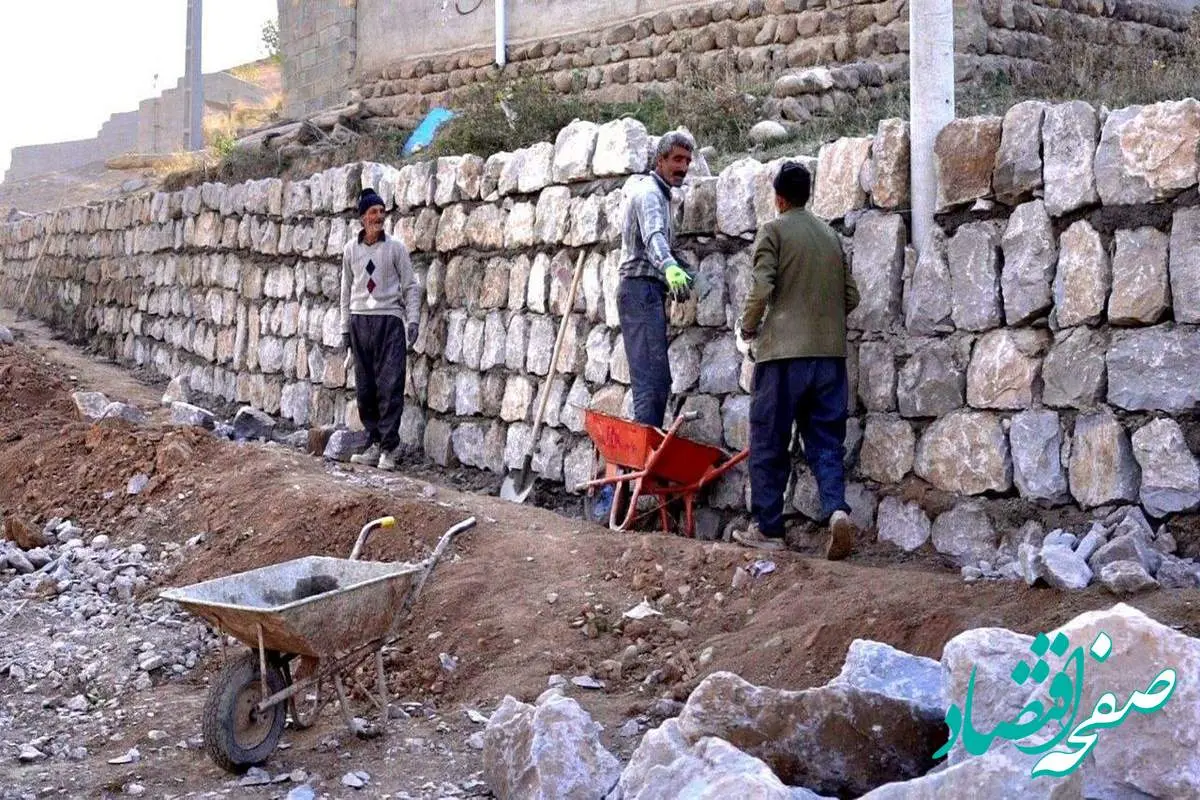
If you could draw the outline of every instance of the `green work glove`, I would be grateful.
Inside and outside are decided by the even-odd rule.
[[[674,295],[686,294],[690,286],[692,279],[678,264],[672,264],[665,269],[665,276],[669,290]]]

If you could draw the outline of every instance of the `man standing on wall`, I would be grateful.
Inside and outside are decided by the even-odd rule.
[[[844,260],[839,238],[831,228],[804,208],[810,196],[811,176],[800,163],[785,162],[774,182],[778,217],[761,228],[755,246],[752,282],[738,324],[743,339],[757,341],[750,410],[750,453],[751,509],[755,520],[748,530],[733,534],[736,541],[749,546],[772,550],[783,547],[783,497],[791,466],[788,450],[793,423],[799,427],[806,458],[818,484],[823,517],[831,531],[825,557],[843,559],[853,550],[854,531],[845,497],[844,445],[848,404],[846,315],[859,303],[859,294]]]
[[[369,437],[369,445],[364,452],[351,457],[352,462],[391,470],[395,468],[399,443],[399,425],[403,409],[406,371],[406,348],[417,338],[420,312],[420,288],[415,278],[408,251],[399,240],[389,237],[383,231],[385,209],[383,201],[374,190],[368,188],[361,192],[357,206],[363,229],[343,250],[340,303],[343,344],[354,363],[357,407],[361,421]]]
[[[657,427],[663,424],[672,381],[668,357],[666,300],[669,293],[674,299],[685,299],[693,279],[673,254],[673,234],[670,209],[670,188],[682,186],[692,160],[695,144],[691,136],[684,131],[672,131],[661,137],[656,152],[655,167],[649,175],[632,178],[625,186],[627,206],[623,225],[619,288],[617,298],[618,312],[632,385],[634,417],[637,422]]]

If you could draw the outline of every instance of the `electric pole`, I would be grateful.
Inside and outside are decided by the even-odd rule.
[[[204,95],[201,59],[202,19],[202,0],[187,0],[187,18],[184,102],[184,143],[186,151],[194,151],[202,149],[204,145],[202,126],[204,111]]]
[[[912,225],[912,242],[920,251],[933,227],[937,188],[934,164],[934,145],[938,133],[955,118],[954,19],[954,0],[910,0],[910,110]]]

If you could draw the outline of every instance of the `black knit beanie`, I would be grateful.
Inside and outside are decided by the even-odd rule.
[[[381,197],[372,188],[367,188],[362,190],[359,197],[357,206],[359,215],[364,216],[370,208],[377,205],[383,207],[385,205]]]

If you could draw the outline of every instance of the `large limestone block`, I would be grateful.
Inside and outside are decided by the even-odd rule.
[[[1169,248],[1169,265],[1170,287],[1176,322],[1200,323],[1200,207],[1177,208],[1173,217]]]
[[[933,766],[930,757],[945,727],[916,716],[908,702],[844,684],[834,684],[802,691],[787,691],[752,685],[727,671],[710,674],[692,693],[678,719],[679,734],[689,743],[714,735],[768,764],[780,780],[825,794],[857,796],[885,783],[919,776]]]
[[[755,188],[759,173],[763,171],[764,165],[752,158],[743,158],[727,166],[719,175],[716,188],[717,214],[717,230],[731,236],[736,236],[756,229],[758,221],[754,206]]]
[[[1140,502],[1151,515],[1160,517],[1172,513],[1191,510],[1200,505],[1200,466],[1188,446],[1178,422],[1168,418],[1161,418],[1152,421],[1137,430],[1132,437],[1133,454],[1139,465],[1141,474]]]
[[[1001,277],[1005,319],[1008,325],[1024,325],[1043,315],[1052,305],[1052,287],[1058,255],[1057,241],[1043,201],[1034,200],[1017,207],[1010,217],[1001,243],[1004,260]]]
[[[1127,435],[1121,424],[1111,412],[1106,409],[1098,412],[1080,415],[1076,420],[1071,450],[1069,472],[1071,493],[1082,507],[1089,508],[1116,501],[1133,502],[1137,500],[1140,481],[1140,472]]]
[[[1059,248],[1059,259],[1053,288],[1057,325],[1065,327],[1098,322],[1103,316],[1112,278],[1111,266],[1107,250],[1098,232],[1085,220],[1079,220],[1070,226],[1062,235]]]
[[[600,728],[575,700],[553,693],[542,698],[537,705],[529,705],[507,696],[490,718],[484,733],[484,775],[493,793],[501,800],[591,800],[603,797],[616,785],[621,773],[620,763],[599,741]]]
[[[938,133],[934,148],[935,171],[937,176],[937,206],[939,210],[948,210],[956,206],[990,196],[992,192],[992,173],[1000,146],[1003,120],[998,117],[981,116],[953,120]]]
[[[861,186],[859,178],[864,165],[870,157],[872,139],[868,137],[858,138],[843,138],[821,147],[815,185],[812,212],[827,221],[842,219],[850,212],[865,207],[867,196]]]
[[[574,181],[589,180],[592,176],[592,162],[596,149],[599,127],[595,123],[579,120],[575,120],[559,131],[554,145],[552,174],[555,183],[569,183]]]
[[[1152,328],[1116,332],[1107,353],[1108,401],[1125,410],[1161,410],[1171,412],[1191,411],[1200,400],[1200,382],[1194,377],[1200,374],[1200,330],[1189,326],[1160,325]]]
[[[861,298],[859,304],[847,317],[847,325],[855,329],[884,332],[891,330],[900,324],[905,241],[907,236],[903,220],[899,215],[868,212],[858,221],[854,235],[852,273]]]
[[[1009,205],[1016,205],[1029,199],[1043,186],[1042,129],[1047,104],[1041,101],[1025,101],[1012,106],[1004,116],[1000,145],[996,155],[993,177],[993,189],[998,200]]]
[[[1025,329],[1006,329],[989,331],[976,342],[967,374],[967,398],[970,406],[982,409],[1017,409],[1028,408],[1033,404],[1035,387],[1040,373],[1041,357],[1049,343],[1049,335],[1046,331]]]
[[[935,228],[916,261],[911,276],[906,276],[903,300],[905,325],[909,332],[919,334],[931,334],[954,330],[952,315],[953,309],[952,280],[948,260],[946,240],[940,229]]]
[[[1062,462],[1062,450],[1063,440],[1058,413],[1048,410],[1029,410],[1016,415],[1012,418],[1009,430],[1009,437],[1014,468],[1014,480],[1022,497],[1031,500],[1055,504],[1065,501],[1068,497],[1067,475]]]
[[[1125,205],[1152,202],[1171,198],[1196,184],[1200,170],[1200,100],[1190,99],[1164,102],[1146,106],[1134,106],[1110,112],[1105,122],[1095,159],[1096,184],[1101,200],[1107,205]]]
[[[1007,437],[998,417],[990,413],[962,410],[937,419],[925,432],[918,443],[914,472],[941,490],[964,494],[980,494],[991,491],[1005,492],[1012,486],[1012,465]]]
[[[1042,399],[1046,405],[1058,408],[1090,408],[1096,406],[1103,398],[1106,374],[1105,358],[1107,346],[1107,338],[1105,333],[1083,326],[1057,331],[1055,340],[1043,362],[1042,373],[1043,388]]]
[[[1096,110],[1084,101],[1072,101],[1067,103],[1052,105],[1046,109],[1042,132],[1043,152],[1044,198],[1047,212],[1053,217],[1058,217],[1080,208],[1096,203],[1099,199],[1094,170],[1094,162],[1099,126]]]
[[[899,371],[897,388],[898,406],[901,414],[906,417],[938,417],[960,408],[964,405],[967,359],[970,352],[970,340],[934,339],[917,345],[912,355]]]
[[[1000,289],[999,246],[1001,239],[996,224],[989,222],[963,224],[950,239],[948,250],[952,299],[952,317],[956,326],[961,330],[981,331],[1000,326],[1003,321]]]
[[[1113,325],[1152,325],[1158,322],[1171,305],[1168,275],[1168,236],[1153,228],[1144,227],[1134,230],[1118,230],[1115,235],[1115,251],[1112,262],[1112,290],[1108,303],[1108,318]]]
[[[880,121],[872,146],[870,165],[871,177],[871,200],[876,207],[889,210],[907,208],[910,201],[910,135],[907,121],[900,119],[886,119]]]
[[[596,143],[592,164],[593,173],[598,177],[630,174],[642,171],[645,167],[649,138],[645,127],[640,121],[630,118],[624,118],[606,123],[600,126],[597,132]]]
[[[913,465],[916,441],[911,425],[903,419],[882,414],[872,414],[867,417],[859,459],[859,470],[863,477],[884,484],[897,483],[907,475]]]

